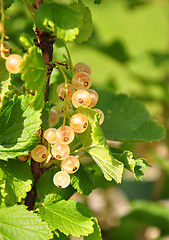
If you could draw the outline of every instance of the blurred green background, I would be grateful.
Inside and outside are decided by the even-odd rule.
[[[87,197],[75,195],[75,199],[86,203],[96,217],[97,217],[102,228],[103,240],[169,240],[169,190],[168,186],[169,182],[169,136],[168,138],[169,124],[168,118],[169,114],[169,0],[102,0],[102,4],[95,5],[92,0],[84,0],[83,2],[90,7],[93,17],[93,22],[94,30],[90,39],[86,42],[79,45],[75,43],[68,43],[68,47],[70,51],[74,64],[82,61],[87,63],[91,66],[92,72],[93,87],[109,89],[116,93],[125,93],[141,100],[146,106],[155,119],[156,119],[166,127],[166,138],[159,142],[147,143],[117,143],[111,142],[112,146],[119,146],[123,149],[128,149],[132,151],[136,157],[141,157],[146,159],[153,166],[147,169],[145,178],[142,182],[138,182],[126,171],[121,185],[105,181],[100,171],[96,168],[96,182],[99,188],[95,190]],[[6,33],[10,37],[9,41],[13,47],[14,52],[22,52],[26,51],[25,46],[19,40],[21,34],[28,33],[33,41],[34,35],[32,28],[32,20],[27,11],[21,3],[17,2],[5,12],[12,18],[6,20]],[[58,52],[58,58],[62,53],[62,48]],[[60,1],[61,2],[71,2],[69,1]]]

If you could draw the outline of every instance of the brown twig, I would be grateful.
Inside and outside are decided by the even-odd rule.
[[[53,50],[53,46],[55,39],[50,33],[47,33],[37,28],[35,30],[36,37],[37,35],[37,39],[35,39],[35,44],[42,50],[42,54],[44,61],[47,66],[46,83],[45,87],[44,100],[46,103],[48,100],[49,87],[50,77],[52,72],[54,67],[55,66],[50,64],[50,63],[52,60]],[[27,195],[25,202],[25,205],[28,206],[28,210],[32,210],[34,207],[37,194],[36,189],[36,184],[41,174],[40,163],[36,162],[32,159],[31,160],[31,168],[34,179],[34,181],[33,186],[31,190]],[[40,140],[41,138],[40,143],[42,143],[42,140],[43,130],[41,126]]]

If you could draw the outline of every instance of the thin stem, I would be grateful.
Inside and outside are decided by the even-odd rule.
[[[65,100],[64,109],[64,115],[63,122],[63,126],[65,126],[67,114],[67,110],[68,100],[68,87],[67,80],[68,82],[66,75],[61,67],[58,65],[58,67],[63,76],[65,83],[65,98],[64,102]]]
[[[1,15],[1,43],[0,41],[1,50],[2,52],[3,46],[4,38],[8,38],[5,34],[4,26],[5,20],[4,5],[3,0],[1,0],[1,7],[0,11]],[[3,58],[5,58],[4,56]]]
[[[65,43],[65,48],[69,59],[69,63],[71,68],[72,76],[74,75],[74,69],[71,56],[67,46],[66,45]]]
[[[86,149],[83,145],[81,148],[77,149],[70,153],[73,154],[79,152]]]

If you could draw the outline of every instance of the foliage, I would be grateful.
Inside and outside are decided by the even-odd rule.
[[[137,142],[147,142],[158,141],[164,137],[165,133],[164,127],[153,118],[141,101],[127,94],[129,93],[143,100],[147,99],[153,102],[160,99],[168,110],[168,87],[165,82],[162,83],[161,77],[166,71],[169,58],[162,46],[165,38],[163,28],[164,17],[156,17],[161,15],[162,7],[153,2],[124,0],[118,1],[83,0],[61,1],[36,1],[32,0],[12,1],[3,0],[4,8],[1,4],[1,19],[4,13],[12,18],[5,18],[5,22],[1,21],[1,47],[6,33],[8,35],[13,52],[23,56],[23,60],[20,66],[20,72],[16,74],[10,73],[6,70],[5,59],[0,58],[0,99],[2,103],[0,111],[0,234],[4,240],[25,239],[30,238],[34,240],[46,239],[69,239],[70,235],[77,237],[83,236],[84,240],[99,240],[103,239],[98,221],[84,204],[71,200],[76,192],[82,195],[89,195],[95,188],[105,186],[116,186],[116,182],[121,189],[125,183],[125,174],[128,170],[137,181],[144,179],[145,170],[151,165],[131,147]],[[65,188],[58,188],[53,179],[56,173],[62,170],[62,161],[53,159],[52,152],[53,145],[46,141],[43,134],[50,124],[49,119],[51,107],[59,112],[60,118],[52,127],[56,128],[69,124],[70,117],[75,113],[83,114],[88,120],[88,126],[85,131],[76,135],[70,146],[70,154],[78,157],[81,163],[78,171],[70,175],[70,185]],[[135,240],[138,236],[136,232],[146,226],[152,225],[159,228],[162,236],[168,234],[168,213],[166,207],[151,202],[135,201],[129,214],[123,217],[120,226],[113,231],[107,232],[109,239],[114,238],[121,239],[128,238]],[[99,122],[101,115],[92,108],[80,106],[76,109],[68,99],[68,91],[65,92],[65,100],[61,101],[56,94],[56,89],[60,83],[65,82],[65,86],[69,83],[74,75],[73,59],[80,62],[85,61],[91,64],[93,87],[99,95],[99,100],[96,106],[104,112],[104,121],[101,126]],[[48,156],[42,163],[36,162],[30,153],[39,143],[47,148]],[[153,23],[153,29],[157,29],[163,33],[150,36],[150,27],[147,19],[150,15]],[[142,35],[145,26],[147,40],[143,41]],[[28,156],[25,162],[17,159],[24,155]],[[156,52],[155,38],[160,46]],[[88,164],[83,161],[83,157],[90,160]],[[132,21],[133,27],[131,32],[130,25]],[[112,18],[109,20],[109,10]],[[118,141],[122,143],[117,147]],[[149,67],[147,72],[146,63]],[[142,49],[146,49],[145,54]],[[118,31],[122,30],[123,34]]]

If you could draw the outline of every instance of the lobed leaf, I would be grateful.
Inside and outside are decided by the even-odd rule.
[[[90,234],[88,234],[90,235],[86,237],[85,235],[84,240],[96,240],[96,239],[98,240],[102,240],[101,231],[100,227],[96,218],[93,217],[92,220],[94,223],[94,227],[93,225],[94,231],[94,232]]]
[[[112,156],[113,154],[114,158],[123,163],[125,168],[132,172],[137,180],[141,180],[145,177],[144,173],[148,165],[150,167],[152,166],[144,159],[134,159],[133,154],[132,152],[126,150],[123,152],[120,150],[115,148],[111,148]]]
[[[16,206],[5,208],[1,208],[0,211],[0,239],[5,240],[31,240],[47,240],[52,238],[52,234],[49,228],[45,222],[44,222],[34,213],[26,210],[26,206],[20,205],[21,206]]]
[[[93,232],[93,221],[89,218],[91,218],[91,214],[89,210],[82,204],[81,203],[70,200],[68,201],[62,200],[58,202],[57,203],[44,206],[39,209],[41,218],[47,222],[50,227],[54,230],[54,229],[58,229],[66,235],[72,234],[73,236],[78,237],[81,235],[87,236]]]
[[[35,23],[37,27],[45,31],[49,32],[53,32],[57,37],[66,41],[73,41],[76,37],[76,36],[79,32],[79,28],[81,24],[81,17],[79,13],[75,11],[74,11],[65,5],[58,4],[54,3],[45,3],[40,5],[35,14]]]
[[[30,107],[30,103],[34,97],[30,95],[24,96],[23,95],[18,97],[16,96],[11,100],[7,97],[4,98],[3,104],[0,110],[0,159],[5,160],[21,155],[26,154],[36,146],[39,142],[39,138],[36,133],[40,127],[41,122],[40,118],[41,114],[40,111],[36,111]]]
[[[148,165],[150,167],[151,165],[147,163],[145,159],[137,159],[136,161],[136,165],[134,171],[135,176],[137,180],[141,180],[145,177],[144,174],[145,171]]]
[[[99,118],[98,120],[99,115],[96,111],[89,108],[85,108],[81,106],[82,107],[78,107],[78,112],[84,114],[87,118],[89,122],[89,125],[87,129],[84,133],[80,134],[79,135],[86,151],[91,155],[93,159],[98,165],[101,169],[104,174],[104,177],[109,181],[113,180],[112,179],[112,178],[118,183],[122,182],[121,181],[122,176],[123,172],[123,164],[115,159],[113,157],[108,146],[100,126],[99,123]]]
[[[27,54],[25,55],[24,60],[21,64],[20,68],[21,70],[22,75],[21,77],[24,82],[25,80],[25,87],[31,92],[36,92],[35,94],[35,98],[33,98],[31,104],[34,108],[36,110],[42,109],[44,105],[44,95],[46,80],[46,76],[47,68],[44,62],[42,55],[38,52],[38,48],[34,46],[30,48]]]
[[[2,58],[0,58],[0,77],[1,75],[0,82],[0,96],[1,102],[6,92],[9,91],[8,87],[10,84],[9,73],[6,69],[5,64],[5,60]]]
[[[79,0],[78,3],[73,3],[71,6],[72,9],[80,13],[82,17],[81,16],[82,22],[82,24],[79,29],[79,33],[76,38],[76,42],[81,43],[84,41],[87,41],[91,35],[93,30],[92,21],[92,16],[89,8],[84,5],[81,0]]]
[[[124,94],[114,94],[113,92],[105,90],[98,90],[99,98],[99,102],[96,107],[100,108],[104,113],[105,117],[104,123],[102,125],[103,131],[107,139],[111,139],[119,141],[145,141],[150,142],[155,140],[159,140],[164,137],[165,132],[164,127],[156,122],[151,116],[148,112],[145,107],[141,102],[134,98],[128,96]]]
[[[21,202],[21,199],[26,197],[26,193],[31,190],[32,182],[33,182],[33,178],[30,167],[29,167],[28,163],[21,162],[20,160],[11,160],[8,162],[0,161],[0,195],[1,193],[0,201],[0,205],[12,206],[13,205],[18,202]]]

